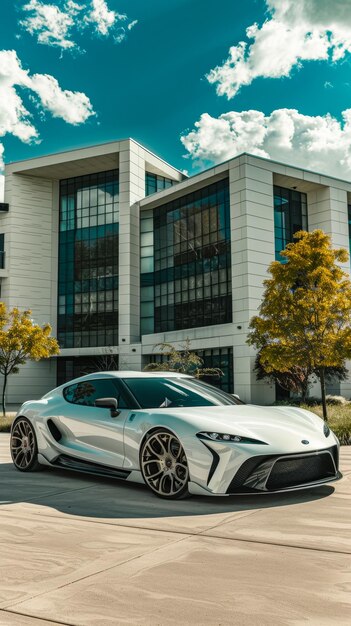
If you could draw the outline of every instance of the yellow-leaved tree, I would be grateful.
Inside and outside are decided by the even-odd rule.
[[[276,370],[285,372],[294,367],[299,366],[317,374],[320,380],[324,419],[327,420],[325,377],[325,369],[331,367],[343,367],[346,359],[351,357],[351,284],[348,276],[338,264],[348,261],[348,252],[344,249],[333,249],[330,237],[321,230],[310,232],[300,231],[294,235],[295,242],[288,244],[281,254],[285,262],[274,261],[269,267],[271,278],[264,281],[265,289],[258,316],[253,317],[250,322],[247,342],[260,350],[260,360],[267,372]]]
[[[18,373],[20,366],[25,364],[27,360],[32,360],[36,361],[53,356],[59,353],[59,346],[57,340],[51,336],[51,327],[48,323],[42,326],[35,324],[31,318],[31,310],[21,311],[17,308],[8,311],[6,305],[0,301],[0,373],[3,377],[2,400],[3,416],[6,411],[5,396],[7,383],[9,374]]]

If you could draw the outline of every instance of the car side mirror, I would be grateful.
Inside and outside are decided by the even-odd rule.
[[[117,417],[121,413],[118,409],[118,403],[116,398],[100,398],[95,400],[94,405],[95,406],[99,408],[105,408],[109,409],[111,413],[111,417]]]
[[[238,394],[232,394],[232,395],[235,399],[240,400],[240,398]]]

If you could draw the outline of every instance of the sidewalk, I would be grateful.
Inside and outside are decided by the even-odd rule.
[[[176,502],[165,502],[156,498],[142,486],[51,470],[30,474],[18,473],[12,465],[8,451],[9,435],[0,434],[0,536],[2,576],[0,580],[0,626],[46,626],[58,624],[73,626],[106,626],[124,624],[140,626],[188,625],[235,626],[345,625],[350,623],[351,581],[351,447],[343,447],[341,455],[341,469],[345,477],[340,482],[313,490],[273,496],[220,498],[197,498]]]

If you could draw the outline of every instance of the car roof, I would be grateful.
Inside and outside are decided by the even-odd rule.
[[[161,377],[167,376],[172,377],[190,377],[189,375],[180,373],[175,371],[156,371],[144,372],[127,370],[125,371],[99,371],[91,373],[87,375],[83,376],[76,380],[96,378],[116,377],[117,378],[138,378]]]
[[[111,378],[153,378],[166,377],[164,376],[175,378],[192,378],[191,376],[173,371],[156,371],[144,372],[127,370],[125,371],[97,371],[68,381],[58,387],[54,391],[62,390],[65,387],[75,383],[104,378],[102,379]],[[50,392],[42,397],[44,398],[53,392]]]

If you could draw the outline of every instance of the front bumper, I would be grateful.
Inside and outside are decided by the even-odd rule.
[[[283,492],[315,487],[331,482],[339,480],[342,476],[339,471],[339,445],[334,435],[328,447],[323,448],[316,445],[312,450],[303,450],[282,452],[278,449],[267,450],[268,446],[250,446],[238,444],[232,444],[226,445],[221,442],[201,440],[201,444],[192,455],[190,449],[187,451],[191,480],[189,487],[191,493],[199,495],[209,495],[216,496],[248,494],[263,494]]]
[[[316,486],[340,479],[341,475],[338,470],[338,445],[329,448],[299,454],[265,455],[255,456],[248,459],[242,464],[233,477],[226,491],[227,495],[234,494],[259,492],[272,493]]]

